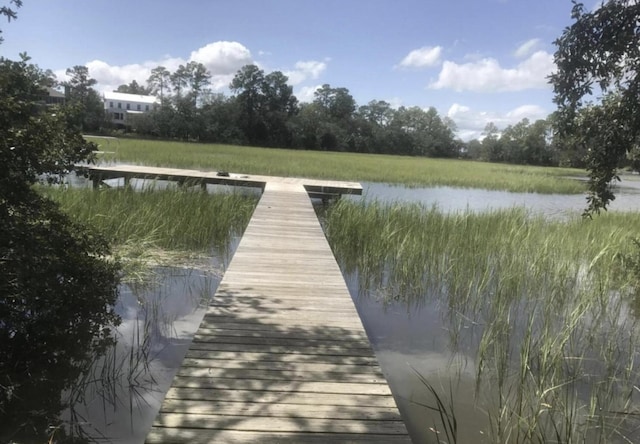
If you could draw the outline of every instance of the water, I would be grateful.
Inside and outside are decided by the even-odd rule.
[[[536,213],[542,214],[548,217],[568,217],[581,214],[587,205],[585,195],[580,194],[574,195],[527,193],[517,193],[477,189],[465,189],[448,187],[414,188],[377,183],[363,183],[363,195],[368,199],[374,199],[384,202],[400,202],[419,203],[429,207],[434,206],[440,210],[447,213],[470,210],[476,212],[491,210],[505,209],[515,207],[524,207]],[[616,188],[616,199],[610,204],[609,209],[613,211],[640,211],[640,182],[637,176],[623,176],[623,181]],[[350,196],[349,199],[357,199],[360,197]]]
[[[88,383],[80,382],[73,393],[66,394],[72,398],[80,397],[65,414],[63,418],[75,432],[97,441],[104,440],[120,443],[142,443],[149,430],[175,374],[179,368],[193,336],[203,318],[206,305],[214,293],[221,278],[221,273],[203,270],[164,267],[155,270],[156,280],[145,285],[122,285],[116,309],[123,321],[116,329],[117,345],[94,365],[93,372],[87,379]]]
[[[449,393],[449,380],[457,381],[453,388],[456,414],[465,420],[465,426],[460,428],[459,442],[483,442],[480,432],[486,425],[482,415],[478,414],[473,399],[475,379],[475,363],[471,355],[460,352],[453,354],[440,313],[440,309],[435,301],[429,301],[419,307],[409,307],[403,302],[385,302],[383,298],[361,292],[356,274],[347,277],[348,286],[379,362],[389,384],[411,437],[415,443],[430,443],[434,436],[434,424],[427,420],[433,413],[423,405],[434,406],[433,400],[418,376],[423,375],[443,393]],[[441,381],[441,386],[435,381]]]

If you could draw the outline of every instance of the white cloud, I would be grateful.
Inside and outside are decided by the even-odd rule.
[[[525,42],[517,48],[514,54],[516,58],[524,58],[530,55],[533,51],[540,43],[540,39],[536,38],[529,40]]]
[[[254,63],[250,50],[238,42],[218,41],[206,45],[191,53],[189,60],[201,63],[205,66],[211,75],[211,86],[213,90],[218,91],[228,87],[234,76],[243,66]]]
[[[97,81],[96,89],[101,92],[114,90],[120,85],[129,83],[135,79],[140,85],[145,85],[152,69],[158,66],[164,66],[171,72],[175,71],[179,65],[194,61],[201,63],[208,69],[212,76],[211,85],[214,90],[220,90],[228,86],[236,72],[244,65],[254,63],[250,51],[240,43],[236,42],[219,41],[211,43],[191,52],[189,59],[166,56],[157,60],[147,61],[139,64],[113,65],[101,60],[94,60],[85,64],[89,70],[89,75]],[[60,70],[55,73],[59,81],[68,80],[64,70]]]
[[[118,65],[112,65],[105,61],[95,60],[85,63],[89,70],[89,75],[97,81],[96,89],[100,92],[111,91],[123,84],[128,84],[135,79],[140,85],[145,85],[152,69],[158,66],[164,66],[172,73],[180,66],[192,61],[202,63],[211,74],[211,88],[215,91],[225,90],[228,86],[239,69],[248,64],[258,64],[252,57],[250,50],[240,43],[227,41],[216,41],[208,44],[196,50],[191,52],[188,59],[177,57],[166,56],[159,59],[136,64]],[[316,79],[326,70],[329,59],[323,61],[301,61],[296,63],[294,69],[285,73],[289,78],[289,84],[296,85],[310,79]],[[302,89],[304,97],[310,97],[313,101],[313,93],[317,87],[308,87]],[[68,80],[64,70],[54,72],[60,81]]]
[[[309,103],[313,101],[315,97],[314,94],[316,90],[320,89],[323,85],[316,85],[314,86],[308,86],[302,87],[294,93],[299,102],[305,103]]]
[[[327,66],[326,60],[322,61],[300,61],[295,64],[294,70],[286,71],[284,73],[289,79],[289,84],[293,85],[297,85],[309,79],[316,79],[326,70]]]
[[[397,97],[393,97],[393,98],[386,100],[390,105],[392,109],[397,109],[403,106],[403,101],[401,98]]]
[[[460,64],[450,61],[445,61],[437,80],[428,86],[433,89],[452,89],[458,92],[464,91],[485,92],[495,92],[518,91],[536,88],[549,88],[547,76],[553,72],[555,68],[552,55],[544,51],[537,51],[513,68],[503,68],[498,61],[492,58],[485,58],[479,61]]]
[[[423,68],[437,65],[439,63],[442,52],[442,47],[439,46],[431,47],[426,46],[412,51],[400,62],[399,66],[405,68]]]
[[[455,103],[447,111],[447,116],[454,120],[458,128],[458,136],[463,140],[467,141],[476,138],[481,138],[483,130],[488,123],[492,122],[501,130],[510,125],[516,124],[524,118],[528,118],[532,123],[536,120],[546,118],[549,113],[541,107],[536,105],[523,105],[516,108],[505,113],[501,113],[488,111],[476,111],[467,106]]]
[[[221,41],[217,41],[206,45],[191,53],[189,61],[193,61],[201,63],[206,67],[213,76],[226,76],[230,74],[234,74],[245,65],[253,63],[253,59],[250,51],[243,45],[237,42]]]

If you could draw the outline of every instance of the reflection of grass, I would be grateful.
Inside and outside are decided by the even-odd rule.
[[[65,424],[58,433],[67,433],[75,438],[82,437],[88,442],[111,441],[102,424],[109,427],[112,421],[123,425],[122,420],[128,417],[132,431],[141,426],[138,422],[139,412],[149,408],[148,396],[160,390],[164,376],[157,370],[169,364],[175,365],[171,352],[165,354],[165,348],[184,341],[184,332],[178,333],[174,328],[174,322],[184,316],[183,311],[173,312],[165,306],[164,300],[168,298],[183,298],[183,303],[190,307],[205,306],[212,297],[214,280],[206,273],[195,278],[183,270],[170,268],[156,271],[154,282],[145,282],[141,286],[136,282],[127,285],[137,303],[127,309],[135,311],[135,317],[128,318],[114,333],[114,345],[106,349],[104,354],[92,356],[92,360],[86,363],[82,375],[63,396],[68,407]],[[185,278],[181,286],[175,289],[172,284],[178,276]],[[95,406],[102,406],[101,417]],[[122,415],[123,408],[126,413]]]
[[[321,152],[173,142],[122,139],[117,143],[111,143],[104,149],[115,153],[103,155],[103,160],[136,163],[152,166],[167,166],[257,174],[306,177],[361,181],[396,183],[420,186],[446,186],[529,192],[554,193],[579,193],[584,191],[584,184],[563,177],[568,176],[584,175],[584,171],[567,169],[517,166],[445,159],[434,159],[400,156]],[[96,138],[96,143],[104,146],[107,142]]]
[[[419,372],[412,368],[419,380],[431,395],[435,402],[434,406],[424,403],[415,402],[416,404],[433,411],[437,413],[441,428],[434,420],[434,425],[428,429],[435,435],[438,442],[444,444],[453,444],[457,442],[457,420],[454,407],[452,383],[450,380],[448,398],[441,397],[437,389]],[[443,437],[437,436],[444,433]]]
[[[170,250],[158,248],[158,240],[151,238],[144,239],[131,239],[114,247],[114,256],[122,266],[123,283],[140,285],[145,284],[152,285],[157,275],[156,268],[165,267],[193,269],[201,270],[211,275],[221,272],[211,264],[211,256],[196,251],[180,250]]]
[[[640,231],[640,217],[636,214],[605,214],[593,220],[550,221],[528,215],[522,210],[497,211],[483,214],[463,213],[449,215],[415,205],[400,205],[341,201],[331,208],[327,215],[327,234],[333,249],[347,272],[357,271],[362,287],[416,305],[428,298],[434,298],[439,302],[453,353],[469,349],[475,359],[476,381],[476,401],[487,414],[486,432],[492,442],[632,442],[639,437],[633,432],[638,410],[636,385],[640,378],[636,345],[640,339],[640,324],[630,312],[627,296],[635,279],[624,272],[623,260],[634,247],[630,239]]]

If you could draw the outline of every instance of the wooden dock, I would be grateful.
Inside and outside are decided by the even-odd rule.
[[[343,194],[353,194],[358,195],[362,194],[362,188],[359,183],[351,182],[340,182],[316,179],[240,174],[217,171],[206,171],[144,166],[136,165],[119,164],[111,166],[77,165],[76,169],[79,174],[86,174],[93,182],[94,188],[110,179],[124,179],[125,185],[132,179],[162,180],[175,182],[182,184],[200,185],[204,187],[208,185],[223,185],[251,187],[264,189],[265,183],[302,184],[311,197],[337,197]]]
[[[385,378],[381,371],[340,271],[311,204],[306,185],[301,179],[284,179],[263,181],[264,192],[234,256],[218,288],[146,439],[146,443],[407,443],[411,442]],[[352,184],[327,183],[317,185],[347,190]],[[359,183],[350,192],[358,193]]]

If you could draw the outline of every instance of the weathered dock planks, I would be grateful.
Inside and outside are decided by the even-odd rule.
[[[260,201],[166,397],[147,439],[148,443],[408,443],[410,439],[387,383],[378,364],[342,276],[302,183],[292,183],[265,181],[264,193]]]
[[[297,178],[239,174],[224,172],[206,171],[122,164],[108,166],[84,165],[76,165],[77,173],[86,174],[93,182],[94,188],[105,180],[121,178],[127,183],[132,179],[140,179],[163,180],[177,182],[181,184],[198,184],[204,187],[208,184],[253,187],[262,189],[267,182],[289,185],[302,184],[310,195],[317,197],[334,197],[344,194],[353,194],[358,195],[362,194],[362,188],[359,183]]]

